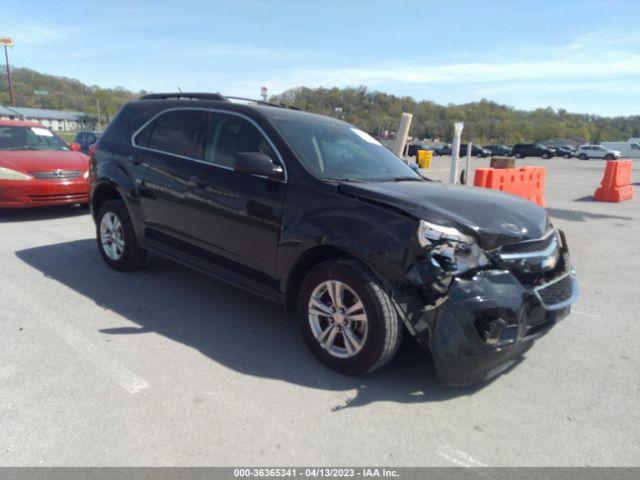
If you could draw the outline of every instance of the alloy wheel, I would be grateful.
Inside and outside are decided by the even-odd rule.
[[[105,254],[108,258],[114,261],[118,261],[123,255],[125,246],[124,235],[122,223],[115,213],[111,212],[106,212],[102,218],[100,225],[100,238],[102,247]]]
[[[368,329],[367,315],[363,303],[355,291],[343,282],[336,280],[328,280],[319,284],[312,293],[308,305],[308,320],[313,334],[318,344],[332,356],[343,359],[350,358],[358,354],[364,346],[367,339]]]

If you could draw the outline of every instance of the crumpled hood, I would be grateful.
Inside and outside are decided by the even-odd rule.
[[[398,182],[355,183],[341,183],[338,188],[345,195],[397,209],[417,219],[422,219],[438,224],[455,227],[465,233],[473,234],[484,249],[490,250],[504,244],[542,237],[548,227],[548,216],[545,210],[533,203],[519,197],[487,189],[425,181],[402,181]]]
[[[88,156],[79,152],[67,150],[56,151],[48,150],[0,150],[0,166],[25,173],[40,171],[50,171],[58,169],[67,170],[79,170],[83,172],[88,168]]]

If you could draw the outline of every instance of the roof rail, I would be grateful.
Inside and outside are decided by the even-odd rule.
[[[291,106],[287,106],[282,104],[276,104],[260,100],[253,99],[244,97],[228,96],[226,96],[225,99],[232,100],[239,100],[257,103],[257,104],[276,107],[281,108],[286,108],[296,110],[300,110],[299,108]]]
[[[139,99],[144,100],[153,100],[176,99],[205,100],[224,101],[228,100],[224,96],[218,93],[199,93],[177,92],[171,93],[161,93],[149,94],[144,96]]]
[[[299,108],[280,104],[276,104],[259,100],[249,98],[232,96],[224,96],[218,93],[200,93],[178,92],[174,92],[170,93],[158,93],[145,95],[139,99],[142,100],[157,100],[178,99],[201,100],[226,101],[233,100],[239,100],[256,103],[257,104],[289,109],[296,110],[300,110]]]

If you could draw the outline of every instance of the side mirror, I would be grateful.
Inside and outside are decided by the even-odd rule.
[[[81,145],[79,143],[75,142],[71,144],[71,150],[74,151],[81,151]]]
[[[234,163],[234,169],[236,172],[245,173],[269,177],[270,178],[283,178],[283,171],[282,167],[275,165],[269,156],[260,152],[241,152],[236,155]]]

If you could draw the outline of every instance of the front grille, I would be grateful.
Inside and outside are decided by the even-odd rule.
[[[551,230],[546,236],[539,239],[517,243],[510,244],[502,246],[501,253],[504,254],[522,254],[540,252],[545,250],[553,243],[556,238],[555,231]]]
[[[79,177],[81,174],[81,170],[63,170],[59,169],[57,170],[49,171],[29,172],[29,174],[35,178],[40,179],[51,179],[56,180],[71,179]]]
[[[546,308],[555,307],[557,308],[572,298],[574,294],[574,284],[572,276],[569,274],[551,283],[542,286],[535,289],[536,294]]]

